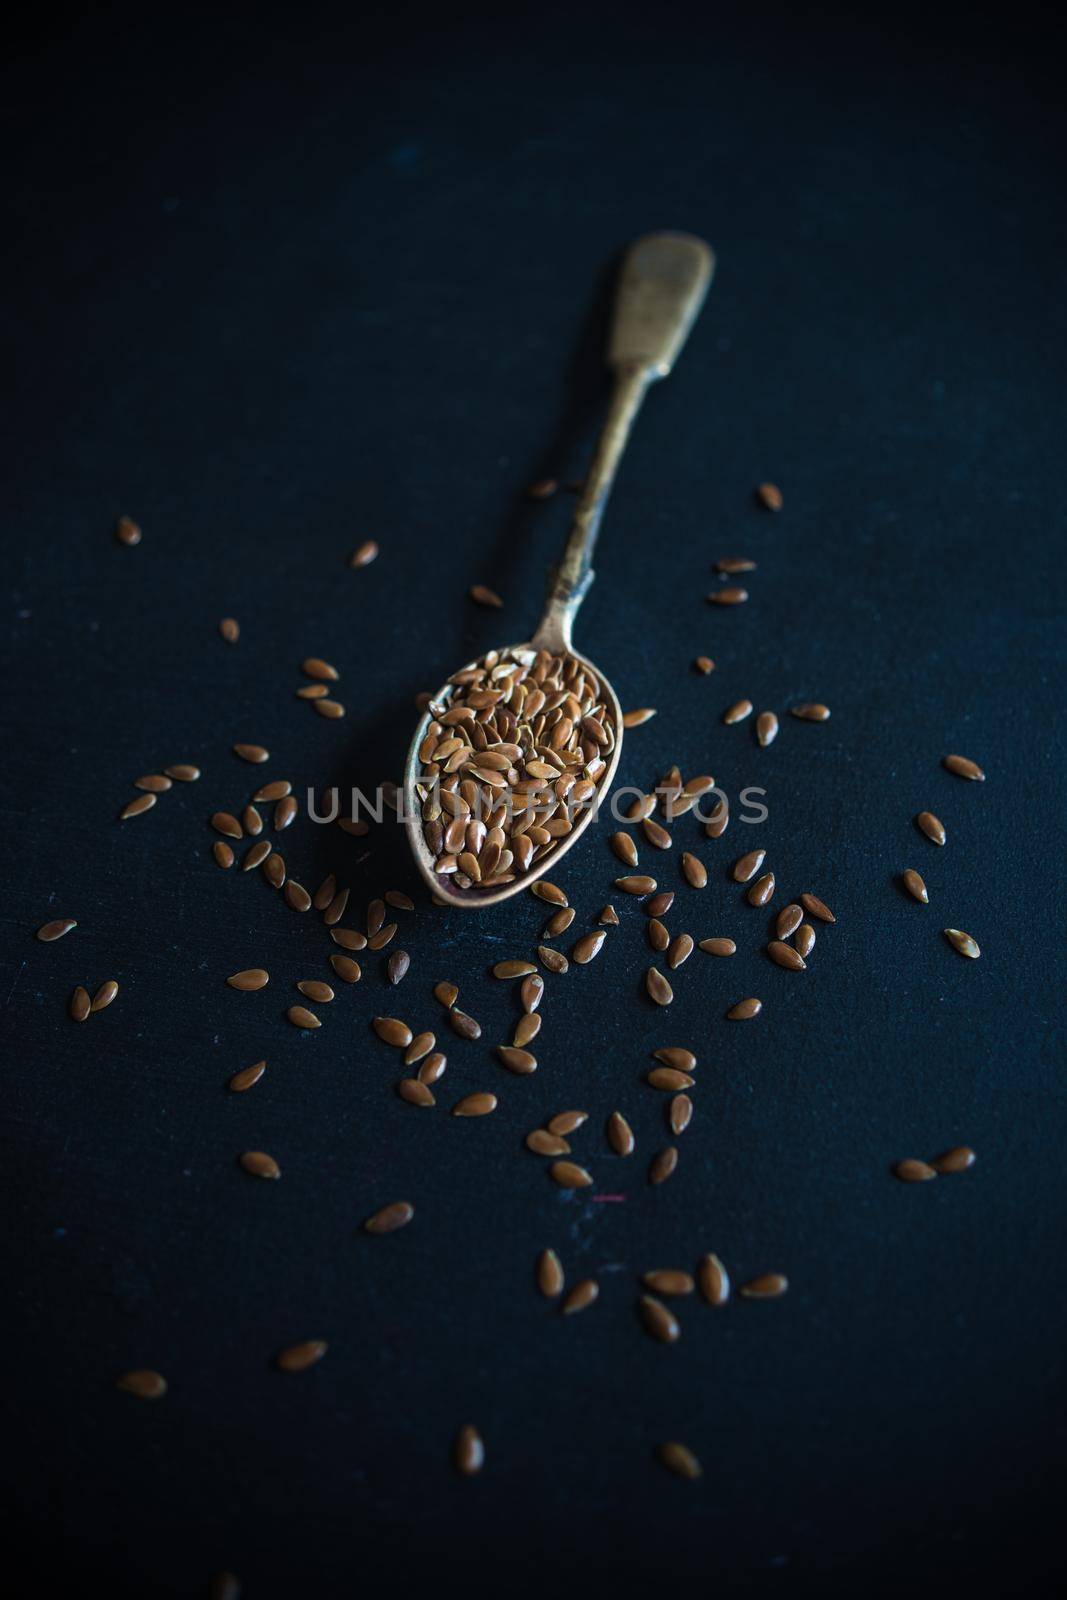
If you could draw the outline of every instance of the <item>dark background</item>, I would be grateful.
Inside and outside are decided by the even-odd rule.
[[[698,1577],[769,1595],[975,1584],[1044,1593],[1061,1563],[1064,1488],[1061,900],[1063,406],[1062,98],[1052,22],[1029,11],[853,18],[798,9],[662,7],[387,16],[104,10],[82,19],[39,13],[15,44],[2,87],[11,250],[2,319],[16,378],[6,443],[4,1211],[8,1553],[33,1559],[37,1594],[100,1580],[111,1594],[196,1595],[222,1566],[240,1573],[248,1596],[340,1595],[444,1575],[508,1590]],[[666,226],[705,235],[720,255],[717,281],[676,373],[650,396],[619,479],[576,641],[654,721],[626,737],[620,780],[648,786],[668,764],[767,789],[770,821],[709,842],[689,817],[674,832],[713,869],[707,891],[679,893],[670,928],[738,938],[731,962],[693,955],[664,1014],[643,997],[644,920],[632,902],[596,964],[549,983],[536,1077],[511,1080],[493,1061],[518,1004],[487,966],[533,949],[544,908],[527,896],[477,918],[420,907],[400,931],[413,968],[392,996],[373,957],[308,1036],[283,1021],[296,978],[329,975],[322,923],[287,911],[260,880],[212,866],[209,812],[241,806],[264,775],[306,784],[399,777],[417,694],[483,648],[530,635],[572,500],[526,501],[531,478],[582,473],[605,390],[600,353],[613,260],[630,238]],[[742,1279],[773,1267],[792,1281],[781,1303],[681,1304],[679,1346],[655,1346],[634,1320],[635,1274],[709,1250]],[[434,980],[452,977],[486,1032],[477,1046],[443,1035],[451,1063],[434,1112],[415,1112],[392,1094],[398,1063],[368,1028],[382,1009],[434,1027]],[[727,867],[759,842],[786,898],[815,888],[838,912],[801,978],[766,963],[766,918],[743,903]],[[352,925],[373,893],[416,884],[398,829],[358,841],[301,820],[281,848],[310,889],[333,866],[353,887]],[[671,1041],[699,1050],[696,1114],[667,1187],[645,1185],[665,1107],[642,1081],[651,1047]],[[572,1105],[591,1113],[573,1145],[615,1204],[561,1193],[520,1141],[540,1119]],[[598,1272],[601,1302],[567,1322],[531,1288],[534,1254],[551,1242],[575,1279]],[[559,870],[584,930],[619,871],[600,829]],[[910,1189],[889,1176],[892,1161],[963,1141],[980,1152],[972,1174]],[[311,652],[339,665],[346,721],[323,722],[292,695]],[[120,827],[135,776],[179,759],[205,773]],[[716,556],[756,558],[746,608],[706,607]],[[771,750],[718,718],[742,694],[784,717]],[[488,1465],[473,1483],[452,1474],[451,1437],[470,1419],[486,1436]],[[70,989],[116,977],[119,1001],[83,1028],[66,1019]],[[385,1241],[357,1231],[371,1209],[403,1194],[418,1206],[414,1225]],[[330,1340],[327,1359],[299,1378],[272,1369],[276,1349],[307,1336]],[[164,1371],[171,1393],[155,1406],[115,1392],[116,1375],[141,1364]],[[678,1436],[704,1461],[700,1484],[669,1478],[653,1449]],[[639,1153],[627,1163],[606,1154],[602,1120],[617,1106],[633,1120]],[[487,1086],[501,1097],[493,1119],[452,1122],[454,1099]],[[256,1184],[235,1163],[252,1146],[279,1158],[282,1182]],[[962,784],[938,766],[950,749],[983,763],[986,785]],[[252,963],[271,969],[269,990],[240,997],[223,977]],[[270,1069],[250,1095],[227,1095],[229,1074],[264,1055]],[[939,935],[950,922],[978,937],[982,961],[962,962]],[[930,908],[907,901],[893,879],[908,864],[927,877]],[[785,490],[781,516],[760,512],[750,489],[769,477]],[[757,1023],[725,1023],[726,1006],[749,993],[766,1002]],[[505,595],[503,613],[475,610],[464,595],[479,580]],[[929,806],[950,833],[939,852],[911,824]],[[824,728],[784,716],[808,697],[833,706]],[[59,914],[80,927],[49,948],[32,931]],[[235,761],[236,739],[269,744],[267,769]],[[145,528],[132,551],[111,537],[121,512]],[[360,573],[345,558],[366,537],[383,553]],[[242,622],[235,648],[216,634],[224,614]]]

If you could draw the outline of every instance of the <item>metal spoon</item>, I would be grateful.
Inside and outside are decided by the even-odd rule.
[[[572,621],[594,577],[591,559],[601,519],[625,445],[647,389],[671,370],[703,302],[714,272],[715,256],[704,241],[679,232],[648,235],[633,243],[623,259],[606,361],[615,378],[610,404],[590,470],[579,498],[562,560],[553,572],[543,618],[531,641],[503,649],[569,653],[597,675],[614,724],[615,744],[598,785],[598,796],[607,796],[617,766],[622,744],[622,714],[614,688],[597,667],[572,649]],[[435,859],[424,839],[418,783],[419,751],[434,713],[428,709],[415,730],[404,773],[404,816],[412,851],[423,878],[440,901],[469,909],[493,905],[529,887],[574,845],[596,813],[592,806],[579,815],[570,832],[509,884],[483,890],[456,886],[447,874],[435,872]],[[452,687],[447,683],[431,698],[434,705],[448,702]]]

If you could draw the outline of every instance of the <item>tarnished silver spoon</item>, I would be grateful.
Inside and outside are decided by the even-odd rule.
[[[415,860],[426,883],[443,902],[468,909],[493,905],[532,885],[572,847],[595,815],[595,802],[607,797],[621,751],[623,728],[618,696],[602,671],[572,648],[573,620],[594,576],[590,562],[603,512],[634,421],[649,386],[670,373],[710,286],[716,258],[704,241],[678,232],[641,237],[623,259],[606,359],[615,379],[609,408],[561,560],[553,572],[543,618],[531,641],[495,650],[458,670],[432,699],[414,734],[404,773],[404,819]]]

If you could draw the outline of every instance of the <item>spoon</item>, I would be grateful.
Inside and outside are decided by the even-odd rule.
[[[584,786],[606,797],[618,765],[623,733],[622,713],[615,690],[595,665],[572,649],[572,623],[594,577],[591,560],[601,520],[630,431],[649,386],[669,374],[703,302],[714,271],[715,255],[702,240],[679,232],[646,235],[631,246],[622,261],[606,361],[615,378],[608,411],[576,509],[564,553],[551,578],[545,611],[532,640],[489,653],[498,674],[507,674],[509,660],[519,659],[524,676],[539,652],[569,658],[566,667],[590,693],[601,716],[594,723],[606,754],[596,758],[596,781],[584,780]],[[569,828],[506,881],[481,886],[456,869],[456,855],[449,855],[450,872],[437,870],[443,858],[428,845],[424,824],[427,807],[435,811],[431,781],[419,782],[423,765],[420,750],[453,734],[453,728],[430,729],[448,709],[459,675],[473,672],[488,659],[484,656],[460,669],[433,697],[415,732],[405,766],[403,814],[414,858],[422,876],[440,902],[469,909],[490,906],[528,888],[571,848],[597,813],[593,803],[571,822],[569,812],[558,826]],[[477,761],[477,754],[458,748],[457,759]],[[453,819],[449,812],[430,822],[439,828]],[[480,845],[486,829],[473,842]]]

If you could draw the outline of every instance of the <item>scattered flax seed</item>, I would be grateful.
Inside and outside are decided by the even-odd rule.
[[[539,1033],[542,1019],[539,1013],[524,1013],[517,1021],[513,1036],[512,1043],[513,1048],[525,1048]]]
[[[495,591],[488,587],[477,583],[468,590],[469,598],[477,604],[485,607],[498,608],[503,607],[503,600]]]
[[[116,1383],[117,1388],[140,1399],[157,1400],[166,1395],[168,1388],[167,1380],[159,1373],[151,1369],[135,1369],[121,1376]]]
[[[797,719],[815,722],[823,722],[829,719],[831,714],[829,707],[821,703],[804,703],[790,709],[790,714]]]
[[[91,1002],[90,1010],[93,1014],[101,1011],[110,1005],[116,997],[119,991],[119,984],[114,980],[107,980],[98,989]]]
[[[795,939],[795,946],[801,957],[805,959],[809,956],[816,942],[815,932],[811,925],[803,922],[796,932]]]
[[[36,938],[42,942],[54,942],[73,930],[77,925],[76,919],[62,918],[44,924],[36,932]]]
[[[369,937],[378,933],[385,924],[386,910],[384,900],[376,898],[369,902],[366,913],[366,931]]]
[[[644,875],[623,876],[614,880],[615,886],[625,893],[637,896],[642,896],[654,892],[657,886],[655,879]]]
[[[240,634],[240,628],[238,622],[233,617],[223,617],[218,624],[218,630],[222,638],[229,643],[236,643]]]
[[[778,512],[782,509],[784,502],[781,490],[774,483],[761,483],[755,490],[755,497],[764,508],[772,512]]]
[[[652,1295],[645,1294],[640,1297],[638,1304],[639,1313],[646,1331],[654,1338],[661,1342],[671,1344],[676,1343],[680,1336],[680,1327],[675,1317],[663,1303]]]
[[[366,540],[350,556],[348,564],[350,568],[357,569],[365,567],[375,560],[379,553],[379,544],[373,540]]]
[[[746,602],[749,597],[748,591],[740,586],[727,586],[707,594],[707,602],[722,606],[735,606]]]
[[[323,911],[330,905],[336,895],[336,876],[331,872],[322,882],[313,897],[312,904],[316,910]]]
[[[253,804],[249,804],[243,811],[241,820],[245,832],[252,837],[257,836],[263,832],[262,818],[258,810]]]
[[[668,1109],[668,1123],[673,1135],[678,1136],[685,1131],[691,1121],[693,1109],[692,1101],[687,1094],[681,1093],[674,1096],[670,1102]]]
[[[924,881],[919,873],[909,868],[902,873],[902,881],[909,894],[916,900],[923,904],[929,904],[929,894]]]
[[[449,982],[441,981],[436,984],[433,991],[435,997],[445,1008],[451,1008],[457,1000],[459,991],[457,986]]]
[[[460,1474],[467,1477],[475,1475],[482,1470],[485,1458],[484,1442],[475,1427],[468,1424],[459,1430],[454,1447],[454,1459],[455,1465]]]
[[[697,1270],[697,1281],[700,1292],[705,1301],[711,1306],[720,1307],[726,1304],[730,1295],[730,1281],[728,1273],[720,1258],[715,1253],[707,1253],[702,1258]]]
[[[160,774],[146,774],[134,781],[134,787],[140,790],[157,794],[167,792],[172,786],[172,780],[167,776]]]
[[[959,954],[973,960],[979,959],[981,953],[978,945],[972,936],[958,929],[946,927],[943,931],[945,937]]]
[[[773,712],[768,711],[759,714],[756,723],[756,735],[758,744],[762,747],[768,747],[777,736],[779,729],[779,723],[777,715]]]
[[[704,824],[704,832],[707,837],[718,838],[725,832],[729,822],[729,811],[728,802],[724,799],[720,799],[717,804],[711,816]]]
[[[254,1177],[271,1180],[278,1180],[281,1175],[281,1170],[274,1158],[265,1152],[257,1151],[249,1151],[242,1154],[239,1158],[239,1163],[245,1172]]]
[[[592,1278],[587,1278],[576,1284],[565,1297],[560,1308],[562,1315],[570,1315],[580,1312],[589,1307],[595,1302],[599,1294],[599,1286],[596,1280]]]
[[[922,833],[936,845],[945,846],[947,836],[944,826],[938,818],[928,811],[923,811],[916,816],[915,821],[917,826]]]
[[[556,1252],[550,1248],[546,1248],[538,1255],[536,1266],[536,1280],[539,1291],[546,1298],[556,1298],[562,1291],[565,1284],[564,1272],[559,1258]]]
[[[253,801],[259,803],[272,803],[287,797],[291,794],[291,784],[285,780],[275,780],[260,787],[253,795]]]
[[[636,845],[632,837],[624,832],[618,832],[611,836],[609,842],[616,856],[628,866],[634,867],[638,866],[638,853]]]
[[[241,865],[241,871],[247,872],[263,864],[271,854],[272,848],[269,840],[261,840],[251,846],[244,856]]]
[[[798,904],[792,903],[781,910],[776,919],[775,930],[778,939],[782,940],[786,939],[795,932],[803,920],[803,912]]]
[[[333,897],[322,913],[323,921],[328,927],[333,927],[338,923],[346,910],[350,892],[349,888],[345,887],[339,890]]]
[[[329,692],[325,683],[317,682],[300,686],[295,692],[297,697],[306,700],[317,700],[326,696]]]
[[[715,671],[715,664],[710,656],[698,656],[693,663],[693,668],[704,677],[707,677],[708,673]]]
[[[727,725],[735,725],[750,716],[753,710],[753,703],[746,699],[742,699],[729,706],[724,712],[722,718],[723,723]]]
[[[466,1013],[454,1007],[449,1010],[448,1017],[450,1025],[457,1036],[470,1040],[476,1040],[481,1037],[481,1028],[477,1021]]]
[[[330,1003],[334,998],[334,992],[330,985],[319,980],[301,980],[296,985],[297,989],[306,997],[316,1003]]]
[[[411,913],[415,908],[414,901],[405,893],[395,890],[388,890],[384,896],[386,903],[395,908]]]
[[[128,516],[124,515],[118,518],[115,529],[115,538],[124,545],[130,547],[138,545],[142,538],[142,529],[135,521]]]
[[[747,853],[737,860],[732,869],[732,876],[735,882],[742,883],[747,882],[754,877],[762,865],[766,854],[765,850],[756,850]]]
[[[536,500],[543,500],[549,498],[555,494],[559,487],[558,480],[550,477],[532,482],[526,489],[526,493],[529,498]]]
[[[690,1274],[679,1269],[655,1269],[642,1274],[642,1284],[653,1293],[670,1298],[686,1296],[694,1291],[694,1281]]]
[[[719,957],[732,956],[736,951],[736,945],[733,940],[725,937],[713,937],[699,941],[699,948],[706,953]]]
[[[663,850],[671,848],[673,843],[670,833],[657,822],[650,818],[645,818],[641,824],[641,828],[648,842],[658,849]]]
[[[404,1064],[409,1067],[419,1062],[433,1050],[436,1042],[434,1033],[424,1030],[415,1036],[405,1052],[404,1059]]]
[[[305,1007],[296,1005],[287,1009],[287,1018],[291,1024],[300,1029],[313,1030],[321,1027],[321,1019]]]
[[[946,770],[959,777],[972,781],[985,781],[985,773],[976,763],[962,756],[951,754],[944,757],[942,763]]]
[[[672,987],[666,978],[654,967],[648,967],[646,974],[646,989],[649,996],[657,1005],[664,1006],[669,1005],[673,1000],[674,996]]]
[[[671,943],[667,953],[667,965],[671,970],[675,970],[683,964],[691,954],[694,948],[694,942],[690,935],[684,933],[677,936]]]
[[[315,712],[326,719],[336,720],[345,717],[345,708],[343,704],[330,698],[317,698],[312,703]]]
[[[293,879],[288,879],[284,887],[284,899],[291,909],[300,913],[307,912],[311,906],[311,898],[305,888]]]
[[[569,963],[566,957],[560,952],[549,946],[538,946],[537,954],[540,960],[547,970],[559,975],[564,974],[569,968]]]
[[[798,950],[779,940],[773,940],[767,946],[767,954],[774,963],[788,970],[797,971],[806,971],[806,964]]]
[[[241,759],[252,764],[261,764],[269,760],[269,751],[264,747],[256,744],[246,743],[238,743],[233,746],[233,752]]]
[[[652,949],[658,952],[663,952],[668,948],[670,941],[669,929],[658,919],[654,917],[649,919],[646,930],[649,943]]]
[[[269,981],[269,973],[264,969],[252,968],[238,971],[226,979],[227,985],[241,992],[255,992],[265,987]]]
[[[394,986],[398,985],[403,979],[410,967],[410,956],[407,951],[397,950],[390,957],[387,964],[387,974],[389,982]]]
[[[328,681],[335,681],[340,677],[337,669],[323,659],[311,657],[304,660],[300,666],[305,675],[314,679]]]
[[[971,1147],[961,1146],[952,1148],[935,1158],[931,1164],[940,1175],[953,1175],[967,1170],[974,1165],[977,1158],[975,1152]]]
[[[599,914],[598,920],[602,925],[611,926],[619,926],[619,920],[618,915],[614,908],[611,904],[607,904],[601,910]]]
[[[69,1013],[72,1019],[78,1022],[84,1022],[88,1018],[91,1008],[90,998],[86,989],[79,985],[74,989],[69,1006]]]
[[[495,1110],[498,1102],[496,1096],[487,1092],[476,1092],[467,1095],[460,1099],[453,1108],[452,1115],[456,1117],[464,1117],[475,1118],[487,1115]]]
[[[529,1075],[537,1069],[537,1058],[524,1049],[506,1045],[496,1046],[496,1052],[503,1065],[510,1071],[518,1075]]]
[[[146,812],[156,804],[156,795],[152,793],[144,793],[137,798],[127,803],[119,815],[119,820],[126,820]]]
[[[431,1108],[435,1106],[436,1102],[430,1088],[417,1077],[404,1077],[397,1083],[397,1092],[400,1098],[410,1104],[423,1108]]]
[[[555,1183],[561,1187],[569,1189],[583,1188],[592,1185],[593,1179],[586,1169],[570,1161],[564,1160],[555,1160],[549,1168],[550,1175]]]
[[[274,816],[274,827],[276,831],[281,831],[288,827],[294,821],[298,811],[297,801],[290,795],[280,800],[275,807]]]
[[[520,986],[520,1000],[525,1012],[535,1012],[540,1005],[544,992],[544,981],[538,973],[523,980]]]
[[[551,916],[543,931],[543,937],[548,938],[556,937],[567,930],[573,921],[576,914],[572,907],[562,908]]]
[[[234,860],[234,853],[231,847],[222,840],[216,840],[213,845],[213,855],[216,863],[220,868],[225,869],[232,867]]]
[[[360,931],[338,926],[330,926],[330,938],[343,949],[361,951],[367,948],[367,940],[365,935]]]
[[[678,1152],[675,1146],[667,1146],[655,1155],[650,1164],[648,1174],[648,1181],[650,1185],[657,1186],[666,1181],[675,1171],[678,1163]]]
[[[733,575],[757,570],[757,562],[745,557],[722,557],[715,562],[715,571],[729,575]]]
[[[589,963],[599,954],[607,935],[601,928],[585,935],[577,941],[570,955],[575,964],[584,965]]]
[[[762,907],[768,904],[773,896],[775,888],[775,877],[773,872],[768,872],[760,877],[746,892],[746,898],[749,904],[755,907]]]
[[[896,1163],[893,1169],[894,1175],[903,1182],[909,1183],[924,1182],[932,1180],[938,1175],[935,1167],[915,1158],[906,1158]]]
[[[655,793],[639,795],[630,804],[624,814],[627,820],[633,822],[642,821],[654,811],[657,803],[657,797]]]
[[[624,729],[631,729],[646,723],[656,715],[656,709],[646,707],[632,710],[624,713],[622,721]]]
[[[361,975],[361,969],[358,963],[354,959],[334,952],[329,958],[330,963],[335,973],[342,981],[350,984],[360,981]]]
[[[529,961],[512,959],[496,963],[492,970],[493,976],[498,979],[511,979],[529,976],[536,971],[535,965]]]
[[[674,1475],[689,1480],[698,1480],[702,1475],[702,1467],[696,1456],[682,1442],[670,1441],[659,1446],[657,1453],[661,1464]]]
[[[664,1065],[685,1072],[692,1072],[697,1067],[697,1056],[691,1051],[681,1047],[663,1047],[652,1051],[653,1057]]]
[[[322,1340],[307,1340],[287,1347],[280,1351],[276,1357],[276,1364],[280,1370],[291,1373],[304,1371],[322,1359],[328,1348],[327,1342]]]
[[[768,1299],[780,1297],[785,1294],[788,1288],[788,1280],[784,1275],[773,1272],[761,1274],[739,1287],[738,1293],[741,1297],[751,1299]]]
[[[820,921],[830,924],[837,922],[835,916],[822,900],[809,891],[799,895],[800,904],[809,915]]]
[[[413,1035],[408,1025],[399,1019],[388,1017],[375,1017],[372,1021],[372,1026],[380,1039],[387,1044],[397,1048],[406,1049],[412,1043]]]
[[[650,1070],[647,1076],[648,1083],[654,1088],[665,1092],[674,1093],[692,1087],[694,1082],[693,1078],[686,1072],[680,1069],[672,1067],[661,1066]]]
[[[414,1207],[407,1201],[397,1201],[387,1205],[376,1212],[364,1222],[363,1227],[366,1232],[376,1235],[388,1234],[407,1225],[414,1217]]]
[[[703,863],[690,852],[684,852],[680,861],[681,872],[689,885],[696,889],[705,889],[708,879],[707,870]]]
[[[286,869],[284,859],[278,852],[271,852],[263,865],[263,873],[271,887],[277,890],[283,887],[286,876]]]
[[[728,1020],[747,1020],[756,1017],[762,1009],[762,1000],[753,997],[744,999],[733,1006],[727,1011],[726,1016]]]
[[[606,1126],[606,1138],[614,1153],[620,1156],[629,1156],[633,1152],[635,1145],[634,1135],[628,1121],[617,1110],[609,1116]]]
[[[264,1074],[267,1064],[264,1059],[236,1072],[229,1080],[228,1085],[229,1090],[236,1093],[245,1092],[257,1083]]]
[[[177,781],[184,782],[190,782],[197,781],[200,776],[200,769],[191,764],[180,763],[167,766],[164,770],[166,775]]]
[[[531,893],[541,900],[564,908],[568,906],[568,900],[564,891],[554,884],[544,879],[540,879],[531,885]]]
[[[559,1136],[551,1134],[542,1127],[531,1131],[526,1137],[524,1142],[527,1148],[536,1154],[553,1157],[567,1155],[571,1152],[571,1147],[567,1140]]]
[[[584,1124],[588,1119],[588,1113],[576,1110],[570,1110],[553,1115],[547,1124],[548,1132],[558,1136],[565,1137]]]
[[[418,1074],[419,1081],[427,1085],[435,1083],[443,1076],[447,1066],[447,1058],[443,1053],[434,1051],[423,1060],[419,1067]]]

